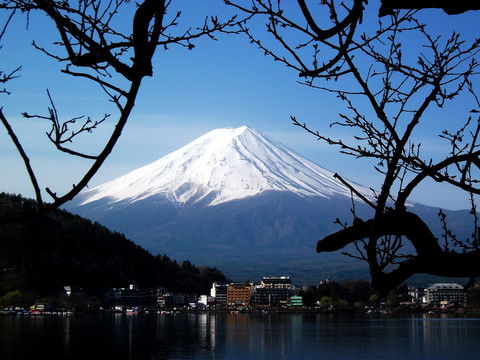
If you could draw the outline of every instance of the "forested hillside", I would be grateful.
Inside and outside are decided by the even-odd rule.
[[[120,234],[109,230],[100,224],[63,211],[56,212],[16,224],[0,226],[0,297],[8,291],[16,290],[41,296],[57,294],[59,289],[65,285],[81,286],[91,292],[95,292],[111,287],[124,287],[130,284],[137,284],[142,287],[153,286],[162,286],[172,291],[207,293],[213,281],[225,281],[223,273],[216,268],[198,267],[187,260],[180,264],[165,255],[153,255]],[[35,206],[35,201],[18,196],[1,193],[0,198],[0,217],[14,213],[19,214]]]

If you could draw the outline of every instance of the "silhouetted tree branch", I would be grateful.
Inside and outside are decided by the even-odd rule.
[[[192,41],[205,36],[215,39],[214,35],[219,32],[228,33],[238,32],[234,27],[237,23],[234,17],[222,22],[215,17],[207,18],[202,26],[195,28],[190,27],[177,35],[172,35],[181,14],[180,10],[167,19],[167,8],[171,7],[172,0],[144,0],[138,3],[126,0],[98,1],[81,0],[76,2],[47,0],[5,0],[0,2],[0,11],[7,15],[7,19],[3,25],[2,38],[8,29],[8,23],[13,16],[32,16],[37,12],[44,14],[55,24],[60,40],[53,43],[61,50],[41,46],[34,42],[34,47],[42,53],[65,65],[63,72],[74,77],[86,79],[102,88],[107,98],[114,103],[119,112],[114,129],[101,150],[96,154],[88,154],[69,147],[79,135],[91,132],[100,126],[112,114],[105,114],[102,118],[95,120],[88,116],[83,115],[62,121],[49,92],[50,107],[47,115],[31,114],[24,113],[25,117],[50,121],[52,126],[47,136],[57,149],[68,154],[92,160],[91,166],[69,192],[61,195],[47,187],[46,191],[52,198],[51,202],[44,201],[37,178],[26,153],[7,118],[1,112],[1,120],[22,158],[35,191],[38,208],[37,212],[22,216],[27,217],[56,209],[75,197],[89,182],[112,151],[128,120],[144,77],[153,75],[152,59],[158,47],[166,49],[170,45],[178,45],[190,49],[194,47]],[[118,26],[119,13],[131,20],[131,30],[124,26]],[[19,69],[7,74],[1,71],[2,83],[13,79]],[[19,218],[3,218],[2,223],[21,220]]]
[[[235,6],[248,14],[251,19],[265,19],[266,31],[280,46],[266,45],[266,36],[249,30],[248,23],[242,25],[242,29],[249,39],[268,55],[295,70],[304,78],[303,84],[315,89],[335,95],[345,104],[345,109],[331,125],[354,131],[353,136],[334,139],[292,117],[293,122],[329,145],[337,146],[342,154],[375,161],[374,169],[382,175],[383,183],[378,193],[374,192],[375,204],[364,196],[359,198],[374,209],[374,216],[366,221],[356,218],[352,224],[318,242],[317,252],[337,251],[353,243],[359,254],[349,256],[368,261],[373,286],[382,291],[392,290],[415,273],[425,273],[442,276],[474,278],[480,276],[477,217],[473,194],[480,194],[479,182],[475,177],[480,169],[479,155],[480,107],[473,80],[478,74],[479,39],[468,44],[455,33],[446,38],[429,34],[427,25],[419,21],[413,11],[398,12],[393,10],[401,8],[416,8],[439,7],[452,14],[478,8],[475,4],[420,1],[412,3],[383,0],[379,27],[368,34],[360,31],[361,20],[366,14],[366,4],[360,1],[341,2],[332,0],[307,8],[305,2],[297,1],[301,17],[290,2],[252,1],[252,7]],[[472,239],[459,241],[449,230],[440,211],[440,218],[444,225],[446,246],[440,247],[438,240],[420,217],[406,210],[411,192],[427,179],[448,184],[470,194],[475,221]],[[435,161],[424,152],[417,137],[418,125],[429,120],[427,112],[434,108],[441,109],[446,102],[455,100],[461,95],[473,99],[473,108],[468,118],[450,123],[452,128],[444,130],[439,136],[446,144],[443,158]],[[415,251],[403,253],[406,240],[411,243]],[[411,39],[423,42],[417,49]],[[331,23],[331,27],[325,25],[325,13]],[[347,183],[348,188],[355,194],[355,188]],[[326,30],[318,28],[321,22]],[[456,252],[454,247],[460,248],[462,252]]]
[[[459,14],[471,10],[480,10],[480,4],[475,1],[461,0],[457,1],[439,0],[381,0],[381,6],[379,12],[379,16],[392,15],[395,10],[418,10],[430,8],[441,9],[445,11],[448,15]]]

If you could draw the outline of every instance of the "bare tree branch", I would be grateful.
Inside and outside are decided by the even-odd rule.
[[[318,242],[317,251],[337,251],[353,243],[358,253],[346,255],[368,262],[373,284],[380,291],[392,289],[415,273],[422,273],[473,278],[479,275],[480,271],[475,263],[479,261],[477,218],[476,207],[472,205],[475,229],[472,233],[472,239],[460,240],[445,227],[443,238],[447,244],[442,248],[428,227],[417,215],[406,211],[407,202],[414,189],[427,179],[449,184],[470,194],[480,194],[479,180],[474,176],[480,169],[480,146],[478,139],[480,132],[480,120],[474,121],[470,116],[456,132],[446,130],[439,136],[449,143],[443,159],[434,161],[426,156],[416,135],[418,124],[429,121],[425,114],[433,107],[441,109],[447,101],[453,101],[467,90],[476,102],[475,112],[480,112],[480,105],[472,86],[472,79],[480,74],[477,59],[480,49],[480,43],[477,39],[468,45],[456,32],[447,38],[430,35],[428,26],[416,20],[416,11],[394,12],[380,22],[378,30],[371,34],[359,34],[362,17],[365,11],[363,2],[352,0],[350,10],[342,1],[326,0],[332,24],[331,30],[318,27],[314,15],[320,14],[325,5],[313,5],[299,0],[298,5],[303,18],[291,16],[282,8],[281,1],[267,2],[254,0],[250,8],[233,5],[247,12],[250,18],[266,16],[267,35],[272,35],[280,46],[270,48],[244,24],[242,28],[252,42],[268,55],[304,76],[311,77],[302,83],[314,89],[335,95],[344,102],[346,110],[338,114],[338,120],[330,122],[330,126],[337,126],[355,133],[336,140],[315,130],[291,116],[294,125],[301,127],[321,141],[337,147],[341,153],[360,159],[367,158],[377,161],[373,168],[381,174],[383,181],[380,191],[375,193],[375,204],[365,197],[359,198],[375,210],[374,216],[366,222],[356,218],[352,225],[326,237]],[[421,9],[432,6],[458,12],[478,7],[464,2],[450,4],[425,1],[401,3],[394,0],[382,0],[383,9]],[[413,35],[417,41],[423,41],[423,46],[414,56],[405,42]],[[406,238],[414,245],[415,254],[401,253]],[[463,249],[464,253],[456,253],[451,250],[451,245]],[[353,186],[343,180],[344,185],[357,195]],[[313,59],[312,68],[307,67],[309,57]],[[345,10],[347,17],[340,16],[339,9]],[[329,54],[326,58],[321,61],[322,54]]]
[[[137,4],[124,0],[91,1],[81,0],[76,3],[52,0],[5,0],[0,3],[0,11],[7,11],[12,17],[15,12],[29,15],[36,11],[47,15],[56,26],[60,41],[53,43],[54,47],[47,47],[33,42],[36,49],[55,60],[65,64],[64,73],[73,77],[86,79],[99,86],[106,93],[106,98],[115,104],[119,112],[114,128],[106,142],[98,153],[90,154],[75,150],[69,146],[79,135],[92,132],[110,118],[110,113],[97,120],[82,115],[62,121],[48,90],[47,93],[50,103],[47,116],[24,114],[26,118],[44,119],[51,123],[51,128],[46,135],[58,151],[91,160],[90,166],[70,190],[63,194],[58,194],[49,186],[45,190],[51,197],[54,202],[44,203],[40,188],[28,158],[6,118],[2,115],[2,120],[23,159],[33,185],[39,205],[39,211],[19,218],[0,219],[0,223],[9,223],[56,209],[74,198],[90,181],[112,151],[122,133],[134,106],[137,95],[144,77],[153,75],[152,59],[158,47],[173,44],[193,49],[193,40],[203,37],[215,39],[214,35],[218,33],[238,33],[236,15],[224,22],[213,16],[205,20],[202,26],[194,28],[190,27],[179,35],[171,35],[170,30],[177,26],[181,11],[177,12],[169,21],[166,16],[171,0],[144,0]],[[117,31],[113,25],[118,23],[116,19],[120,13],[131,16],[131,33],[124,33],[124,27]],[[3,78],[9,80],[14,76],[15,72]],[[55,50],[55,46],[63,51]]]

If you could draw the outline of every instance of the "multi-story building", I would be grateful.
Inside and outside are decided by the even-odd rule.
[[[161,307],[171,307],[175,305],[174,302],[174,297],[173,293],[166,292],[157,296],[157,305]]]
[[[227,306],[227,292],[228,284],[218,282],[214,282],[210,291],[210,296],[214,297],[215,299],[215,303],[218,307],[222,308]]]
[[[231,283],[227,288],[227,302],[228,306],[238,307],[239,306],[249,306],[253,295],[254,288],[252,283]]]
[[[132,306],[145,305],[152,299],[149,299],[144,291],[139,289],[137,285],[131,285],[127,288],[117,288],[113,289],[114,295],[117,302],[119,304],[127,306]]]
[[[285,288],[292,289],[293,287],[291,280],[289,276],[274,277],[270,276],[264,276],[260,284],[261,287],[268,287]]]
[[[460,304],[464,303],[465,299],[465,295],[463,290],[463,286],[455,283],[437,283],[427,288],[426,289],[426,302],[429,304],[439,304],[443,302],[450,303],[455,303]]]
[[[264,276],[260,284],[255,289],[255,304],[262,306],[279,306],[287,305],[290,300],[291,296],[295,294],[295,289],[291,282],[290,277],[286,276],[276,277],[268,276]]]
[[[187,305],[196,303],[198,300],[197,294],[191,293],[193,294],[178,293],[174,293],[166,292],[157,296],[157,304],[161,307],[170,307],[177,306],[182,307]]]

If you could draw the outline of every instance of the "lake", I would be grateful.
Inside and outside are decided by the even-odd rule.
[[[372,315],[241,313],[198,312],[194,313],[156,314],[115,314],[36,316],[14,316],[0,317],[0,360],[48,359],[367,359],[480,359],[480,318],[468,317],[460,315],[404,315],[400,316]]]

